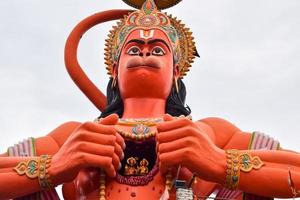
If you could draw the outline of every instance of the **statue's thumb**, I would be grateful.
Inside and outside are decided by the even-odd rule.
[[[117,124],[117,123],[119,119],[118,115],[116,114],[112,114],[108,116],[104,118],[103,117],[100,121],[100,124],[107,125],[113,125]]]
[[[173,119],[173,117],[171,115],[167,114],[166,114],[163,116],[163,120],[166,121],[172,121]]]

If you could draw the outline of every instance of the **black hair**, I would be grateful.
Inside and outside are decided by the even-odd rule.
[[[178,116],[182,115],[187,116],[191,114],[191,110],[189,106],[185,106],[186,90],[186,88],[182,80],[183,79],[178,79],[178,94],[175,87],[174,85],[173,85],[170,93],[167,100],[165,112],[171,115],[172,116]],[[118,86],[112,87],[113,82],[113,78],[110,78],[107,88],[107,105],[105,109],[101,114],[99,118],[102,118],[114,113],[119,114],[117,115],[121,118],[123,114],[124,109],[123,100],[122,100]]]

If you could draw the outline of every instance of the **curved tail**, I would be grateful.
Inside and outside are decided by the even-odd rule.
[[[73,29],[68,38],[66,42],[64,55],[65,57],[65,65],[68,72],[70,76],[75,83],[79,88],[88,98],[101,112],[105,109],[106,105],[106,97],[96,85],[90,80],[82,69],[78,61],[77,54],[78,47],[80,40],[84,33],[96,25],[105,22],[119,19],[126,15],[133,10],[122,10],[116,9],[118,10],[110,10],[97,13],[88,17],[83,20]]]

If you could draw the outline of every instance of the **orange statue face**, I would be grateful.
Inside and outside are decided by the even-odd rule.
[[[128,35],[121,52],[118,65],[114,69],[113,76],[118,76],[118,84],[122,98],[148,97],[166,99],[170,93],[172,86],[174,76],[178,76],[178,71],[176,63],[174,65],[172,48],[168,38],[164,32],[158,29],[152,29],[148,30],[138,29]]]

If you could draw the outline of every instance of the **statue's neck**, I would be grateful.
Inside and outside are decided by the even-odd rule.
[[[123,100],[124,102],[124,110],[122,118],[154,118],[161,117],[165,114],[166,100],[162,99],[154,98],[128,98]]]

